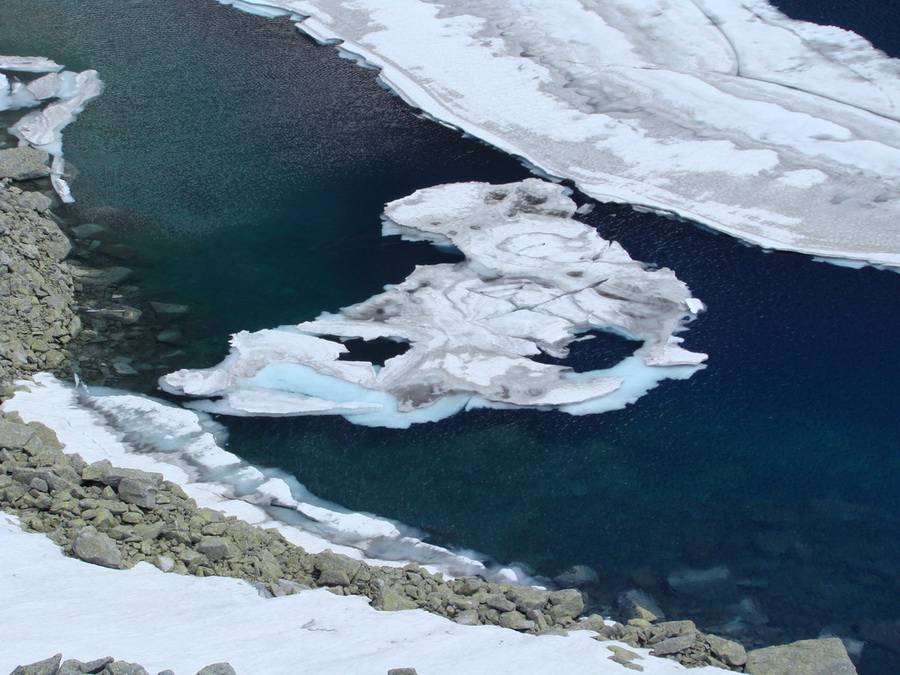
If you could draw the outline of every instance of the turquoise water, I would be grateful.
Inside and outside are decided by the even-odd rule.
[[[618,239],[639,259],[671,266],[710,307],[686,334],[688,348],[710,353],[709,367],[686,382],[668,382],[626,410],[580,419],[557,413],[478,411],[406,431],[358,428],[341,419],[223,419],[231,431],[230,449],[249,460],[290,470],[316,494],[353,508],[392,517],[429,531],[435,543],[474,548],[502,562],[520,561],[551,577],[571,564],[588,564],[601,572],[601,583],[587,592],[601,608],[640,578],[672,617],[694,618],[712,630],[740,613],[732,606],[749,596],[770,621],[748,626],[746,641],[760,643],[814,637],[828,625],[841,635],[872,639],[870,621],[900,619],[898,406],[896,345],[900,327],[900,275],[870,269],[848,270],[781,253],[766,253],[682,222],[641,214],[621,206],[600,206],[587,218],[605,236]],[[154,299],[189,303],[205,322],[185,365],[208,365],[222,357],[228,333],[303,320],[365,298],[404,277],[414,265],[448,259],[429,248],[379,236],[382,204],[426,185],[458,180],[512,181],[529,175],[515,161],[417,116],[361,69],[299,35],[287,22],[255,18],[206,0],[5,0],[0,7],[0,52],[47,55],[74,69],[97,68],[108,88],[66,132],[66,155],[80,171],[72,186],[84,218],[109,220],[142,254],[135,264],[139,281]],[[661,578],[674,569],[723,565],[747,584],[702,599],[668,592]],[[867,647],[860,671],[869,674],[898,672],[897,656],[875,645]],[[575,366],[597,356],[588,348],[573,358]]]

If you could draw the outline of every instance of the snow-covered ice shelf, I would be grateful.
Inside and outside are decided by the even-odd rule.
[[[466,256],[462,263],[420,266],[403,282],[364,302],[298,325],[232,336],[232,352],[219,366],[201,370],[181,370],[163,377],[162,386],[170,392],[219,400],[192,403],[198,409],[234,415],[283,415],[340,414],[359,424],[406,427],[413,423],[440,419],[469,406],[555,408],[578,415],[625,407],[663,379],[684,379],[701,367],[706,355],[683,350],[675,333],[704,306],[669,269],[652,270],[631,259],[619,244],[601,239],[594,229],[573,219],[576,207],[561,186],[534,179],[512,184],[462,183],[426,188],[386,206],[384,232],[455,248]],[[611,368],[582,373],[533,360],[541,354],[564,358],[569,344],[580,334],[593,330],[609,331],[643,343],[634,354]],[[379,366],[367,361],[340,359],[349,352],[340,340],[389,339],[409,346],[407,350]]]
[[[317,41],[338,43],[344,53],[381,70],[380,78],[404,99],[442,121],[520,157],[550,175],[573,179],[580,189],[599,200],[626,202],[692,219],[762,246],[900,268],[900,65],[850,31],[791,20],[763,0],[611,0],[607,1],[469,0],[219,0],[265,16],[289,15]]]

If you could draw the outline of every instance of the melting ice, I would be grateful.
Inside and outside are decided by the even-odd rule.
[[[513,184],[464,183],[431,187],[387,205],[383,232],[454,247],[466,256],[463,263],[419,266],[405,281],[368,300],[295,326],[234,335],[230,355],[219,366],[201,370],[180,370],[161,379],[166,391],[198,397],[218,397],[193,404],[194,408],[233,415],[286,415],[339,414],[358,424],[398,427],[444,418],[468,406],[555,408],[578,415],[624,407],[664,379],[690,377],[707,357],[682,348],[675,333],[704,306],[669,269],[652,270],[631,259],[619,244],[601,239],[594,229],[573,219],[576,208],[563,187],[535,179]],[[542,353],[562,358],[577,334],[600,329],[643,342],[635,354],[609,369],[583,373],[533,360]],[[410,346],[380,367],[370,362],[340,359],[349,351],[340,341],[390,339]]]
[[[341,51],[381,71],[380,79],[401,97],[430,115],[517,156],[550,175],[572,179],[583,192],[599,200],[630,203],[677,214],[762,246],[900,268],[900,65],[851,32],[789,19],[763,0],[558,0],[551,3],[532,0],[356,0],[219,0],[258,14],[292,16],[299,28],[323,43],[339,43]]]
[[[53,157],[50,178],[54,189],[64,202],[73,202],[69,187],[64,178],[65,168],[62,146],[62,131],[83,109],[87,103],[102,92],[102,83],[96,71],[88,70],[78,73],[63,70],[62,66],[49,59],[42,57],[0,56],[0,111],[27,108],[32,109],[7,130],[19,139],[21,146],[29,146],[46,152]],[[41,74],[36,77],[21,77],[22,72],[30,76]]]

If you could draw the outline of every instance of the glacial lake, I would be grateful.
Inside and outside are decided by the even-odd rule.
[[[476,411],[406,430],[361,428],[339,418],[219,419],[231,430],[229,449],[252,462],[289,471],[321,498],[421,527],[436,544],[476,550],[500,562],[520,562],[550,578],[573,564],[589,565],[601,576],[588,595],[599,608],[614,605],[616,593],[643,583],[672,618],[694,618],[704,630],[721,631],[740,616],[748,645],[815,637],[824,631],[865,640],[879,621],[900,619],[900,485],[898,365],[900,274],[872,269],[855,270],[819,263],[799,255],[761,251],[685,222],[635,212],[625,205],[597,205],[585,219],[640,260],[672,268],[709,307],[684,333],[686,348],[709,353],[708,367],[686,381],[668,381],[626,410],[585,417],[534,411]],[[65,132],[66,157],[79,171],[71,186],[84,214],[116,208],[121,239],[141,252],[133,265],[137,283],[156,300],[189,304],[205,327],[176,366],[210,366],[224,355],[229,333],[304,321],[370,296],[405,277],[415,265],[454,259],[427,246],[379,236],[382,204],[422,187],[454,181],[510,182],[531,175],[513,159],[418,116],[374,81],[376,76],[299,34],[287,21],[255,18],[208,0],[5,0],[0,7],[0,52],[48,56],[74,70],[97,68],[107,88]],[[842,7],[849,27],[871,35],[881,48],[899,56],[896,9],[860,3]],[[739,583],[707,598],[678,596],[663,581],[672,571],[726,566]],[[871,675],[900,671],[896,654],[868,645],[859,672]],[[836,3],[780,3],[795,16],[841,24]],[[606,357],[605,345],[586,342],[570,358],[579,370]]]

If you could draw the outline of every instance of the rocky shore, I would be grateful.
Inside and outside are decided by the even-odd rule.
[[[464,625],[490,624],[529,634],[564,634],[572,630],[594,630],[599,640],[614,640],[690,666],[710,665],[756,675],[818,674],[843,675],[856,672],[839,639],[815,640],[749,651],[734,641],[700,633],[692,621],[662,621],[637,598],[621,604],[618,623],[585,612],[583,596],[577,589],[550,591],[532,587],[490,583],[475,577],[448,579],[413,564],[401,568],[377,567],[328,551],[312,555],[285,540],[277,531],[260,529],[212,510],[199,508],[179,487],[156,474],[114,467],[109,462],[86,463],[77,455],[67,454],[52,431],[38,423],[25,424],[16,414],[0,415],[0,509],[17,515],[28,530],[45,533],[70,555],[94,564],[123,569],[145,561],[168,573],[228,576],[247,580],[265,596],[282,596],[321,586],[338,595],[362,595],[381,610],[424,609]],[[113,267],[102,271],[66,262],[73,245],[48,210],[52,199],[39,192],[24,192],[7,180],[40,181],[40,156],[11,157],[7,149],[0,152],[0,167],[27,161],[32,172],[8,173],[0,188],[0,376],[0,385],[42,369],[66,374],[98,364],[122,376],[137,374],[128,361],[98,358],[110,342],[139,337],[147,330],[134,327],[143,312],[131,306],[111,307],[113,284],[122,280]],[[626,669],[640,671],[636,652],[614,645],[612,657]],[[157,303],[153,308],[158,323],[173,322],[182,309]],[[110,660],[92,670],[76,670],[58,662],[45,672],[116,672]],[[97,227],[82,228],[83,240],[96,242]],[[0,401],[11,392],[0,388]]]

